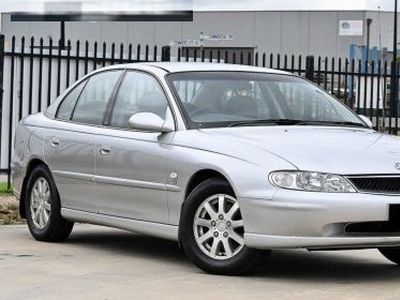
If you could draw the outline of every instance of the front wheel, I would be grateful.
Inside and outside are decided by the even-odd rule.
[[[61,216],[61,209],[59,196],[56,186],[48,169],[43,165],[38,165],[32,172],[29,177],[27,185],[27,193],[25,199],[25,209],[28,226],[31,233],[34,238],[41,241],[56,242],[65,240],[70,234],[73,227],[73,223],[65,219]]]
[[[400,265],[400,247],[381,247],[383,248],[378,248],[378,249],[383,256],[389,260],[397,264],[398,265]]]
[[[214,178],[203,182],[192,191],[188,197],[182,209],[181,218],[179,229],[181,244],[186,255],[200,268],[209,273],[227,275],[237,275],[251,271],[263,261],[268,255],[268,251],[261,251],[247,248],[244,243],[244,224],[240,209],[239,204],[228,182],[222,179]]]

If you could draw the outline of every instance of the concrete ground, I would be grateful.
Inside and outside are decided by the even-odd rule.
[[[26,225],[10,226],[0,226],[0,300],[37,299],[193,299],[336,299],[400,299],[400,268],[388,261],[375,250],[327,252],[309,252],[302,250],[274,252],[267,263],[250,276],[242,277],[215,276],[206,274],[193,265],[179,250],[175,243],[119,230],[78,224],[67,242],[56,244],[37,242],[30,235]]]

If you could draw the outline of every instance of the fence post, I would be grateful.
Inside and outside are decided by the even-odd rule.
[[[314,79],[314,56],[307,56],[306,59],[306,70],[305,75],[306,79],[313,81]]]
[[[4,54],[5,40],[5,36],[2,34],[0,34],[0,175],[6,171],[7,171],[8,179],[8,188],[10,188],[10,177],[9,170],[3,170],[1,167],[1,161],[2,153],[1,155],[2,149],[2,142],[1,137],[3,137],[2,132],[3,109],[3,81],[4,61]]]
[[[1,128],[2,113],[3,101],[3,80],[4,62],[4,54],[5,40],[5,36],[2,34],[0,34],[0,130]],[[1,147],[0,150],[1,152]],[[1,134],[1,130],[0,132]],[[1,142],[0,144],[1,146]]]
[[[398,102],[399,101],[398,92],[399,87],[398,84],[398,67],[399,67],[396,59],[396,55],[395,54],[393,60],[391,63],[390,89],[390,124],[392,124],[392,118],[395,118],[395,128],[390,133],[397,135],[398,134],[397,130],[398,124],[398,117],[399,113]]]
[[[163,46],[162,49],[161,57],[161,61],[170,61],[171,57],[171,47],[169,46]]]

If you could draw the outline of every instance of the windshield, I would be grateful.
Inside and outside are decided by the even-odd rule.
[[[187,122],[190,128],[202,128],[213,127],[261,125],[265,124],[280,125],[326,125],[339,126],[343,125],[367,127],[352,111],[320,88],[299,77],[281,74],[273,74],[242,72],[184,72],[167,75],[168,79],[174,89]]]

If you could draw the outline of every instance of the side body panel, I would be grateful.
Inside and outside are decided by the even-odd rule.
[[[55,127],[45,129],[44,153],[45,159],[52,173],[59,192],[62,206],[89,212],[97,212],[97,201],[93,194],[94,188],[93,176],[94,172],[94,151],[95,143],[92,135],[86,131],[85,126],[71,123],[53,121],[62,124],[62,127],[53,126]]]
[[[129,130],[96,129],[95,170],[95,190],[94,195],[98,202],[100,214],[145,221],[150,221],[158,223],[168,223],[168,207],[166,197],[166,160],[168,149],[165,145],[163,139],[167,139],[174,134],[163,135],[159,133],[136,132]]]

